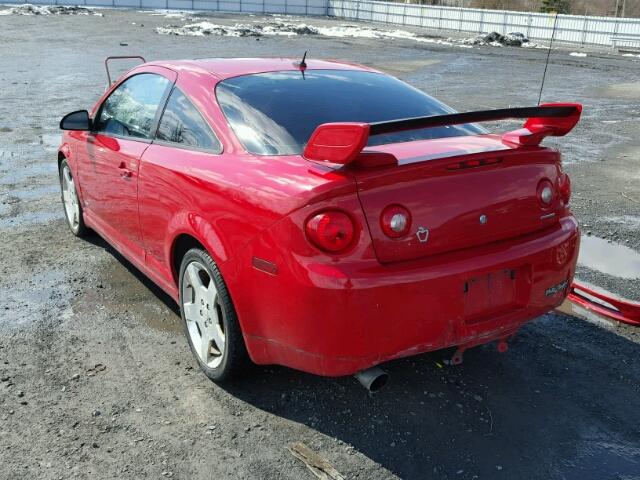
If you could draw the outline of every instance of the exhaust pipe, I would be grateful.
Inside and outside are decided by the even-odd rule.
[[[364,388],[373,393],[381,389],[387,383],[389,376],[386,372],[381,369],[377,367],[373,367],[368,369],[358,372],[354,375],[357,380],[361,383]]]

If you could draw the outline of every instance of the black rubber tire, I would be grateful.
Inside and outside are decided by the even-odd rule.
[[[64,199],[62,193],[62,174],[64,167],[67,167],[77,189],[77,185],[71,169],[68,164],[67,160],[63,159],[59,165],[59,179],[61,191],[61,198],[63,205],[64,216],[68,227],[72,234],[78,237],[86,237],[90,233],[90,229],[85,225],[83,217],[83,209],[81,203],[78,198],[79,217],[77,227],[74,229],[67,215],[64,203]]]
[[[184,256],[181,263],[179,275],[180,308],[184,332],[193,355],[203,372],[214,382],[222,382],[239,377],[250,362],[235,309],[225,283],[217,266],[208,253],[200,248],[191,248]],[[211,368],[202,362],[192,343],[185,318],[182,297],[184,273],[187,267],[192,261],[196,261],[205,267],[218,292],[219,303],[221,308],[226,341],[226,345],[222,360],[218,367]]]

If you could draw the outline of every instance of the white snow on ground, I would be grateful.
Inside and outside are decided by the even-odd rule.
[[[356,24],[342,24],[335,26],[318,26],[296,21],[275,14],[268,20],[261,19],[250,21],[253,23],[237,23],[233,25],[224,25],[205,21],[195,22],[191,15],[198,12],[166,10],[155,10],[152,15],[194,22],[181,25],[171,25],[155,28],[158,34],[185,36],[220,36],[243,37],[278,36],[319,35],[338,38],[400,39],[418,42],[444,45],[462,48],[473,48],[473,46],[488,46],[498,48],[508,46],[537,49],[548,49],[548,46],[530,41],[523,33],[514,32],[504,35],[494,32],[487,33],[465,38],[451,38],[441,39],[422,35],[401,29],[389,30]],[[568,55],[576,57],[586,57],[587,53],[573,52]],[[640,57],[634,54],[625,54],[624,57]],[[247,15],[252,18],[256,15]]]
[[[521,46],[524,48],[547,49],[550,47],[548,45],[538,44],[534,42],[527,42],[529,43],[525,43]]]
[[[629,54],[624,54],[621,56],[628,57],[636,57],[640,58],[640,54],[635,54],[627,53]]]
[[[202,13],[198,11],[188,10],[190,11],[182,10],[174,10],[158,9],[152,11],[151,16],[161,16],[167,18],[172,18],[181,20],[185,21],[195,14]],[[147,11],[141,11],[141,13],[147,13]]]
[[[0,16],[15,15],[90,15],[103,16],[103,14],[98,12],[91,8],[77,6],[47,5],[41,5],[24,4],[15,6],[3,5],[11,7],[6,9],[0,10]]]
[[[364,38],[377,39],[384,38],[409,40],[419,42],[471,48],[471,45],[461,44],[456,44],[454,39],[440,39],[425,37],[403,30],[385,30],[349,24],[345,24],[329,27],[314,26],[309,24],[284,22],[277,17],[273,23],[266,23],[259,21],[255,21],[251,24],[222,25],[204,21],[178,26],[174,25],[156,28],[156,32],[161,34],[185,36],[209,36],[207,35],[240,37],[253,36],[285,36],[308,35],[320,35],[337,38]]]

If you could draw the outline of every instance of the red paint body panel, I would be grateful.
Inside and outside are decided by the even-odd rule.
[[[248,73],[297,69],[294,59],[221,59],[215,60],[152,63],[134,68],[119,81],[140,72],[159,73],[175,83],[190,99],[214,131],[225,149],[221,154],[190,150],[155,142],[137,142],[83,132],[65,132],[61,152],[67,157],[76,178],[87,225],[95,229],[156,283],[178,301],[174,255],[175,239],[184,234],[199,240],[217,262],[233,299],[251,359],[260,364],[275,363],[322,375],[346,375],[388,360],[455,345],[469,346],[509,337],[524,323],[558,306],[569,292],[565,288],[547,296],[549,288],[572,280],[578,252],[578,226],[558,195],[549,208],[538,204],[537,182],[546,178],[555,186],[561,179],[560,155],[552,149],[505,144],[499,135],[458,137],[381,146],[374,149],[383,161],[342,166],[313,163],[299,155],[259,156],[247,153],[233,134],[212,94],[220,79]],[[340,209],[352,219],[356,235],[347,250],[333,256],[316,249],[304,235],[308,218],[326,209]],[[378,218],[385,206],[398,203],[410,210],[414,222],[409,235],[396,239],[384,236]],[[366,69],[333,62],[308,61],[308,69]],[[418,225],[431,230],[429,242],[421,243],[415,235]],[[486,225],[478,223],[481,214],[490,218]],[[471,169],[474,160],[491,160]],[[92,112],[97,108],[115,86],[102,97]]]

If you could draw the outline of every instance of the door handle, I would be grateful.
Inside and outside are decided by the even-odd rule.
[[[127,166],[125,162],[123,160],[118,167],[118,168],[122,170],[121,177],[124,178],[129,178],[131,177],[133,172],[127,168]]]

